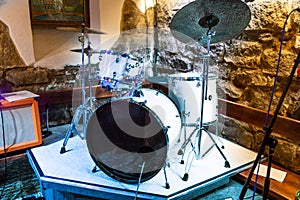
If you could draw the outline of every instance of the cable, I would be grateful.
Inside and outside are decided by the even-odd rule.
[[[277,82],[278,78],[279,69],[280,65],[282,48],[284,38],[285,30],[286,25],[289,18],[292,13],[296,11],[300,12],[300,9],[298,8],[293,10],[287,15],[287,16],[282,29],[282,34],[280,42],[280,47],[278,55],[278,60],[275,77],[274,80],[272,91],[269,104],[268,107],[265,123],[265,128],[267,128],[269,123],[269,119],[271,110],[271,106],[273,101],[274,96]],[[258,174],[260,166],[260,163],[261,157],[258,163],[256,178],[254,184],[253,194],[252,199],[254,199],[256,191],[256,188],[258,180]]]
[[[5,164],[4,169],[4,181],[2,190],[0,196],[0,198],[1,200],[4,193],[6,185],[7,173],[7,154],[5,146],[6,146],[5,141],[4,123],[3,112],[2,105],[0,102],[1,121],[2,125],[3,140],[4,156],[4,160]]]

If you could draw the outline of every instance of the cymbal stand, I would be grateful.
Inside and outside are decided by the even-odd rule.
[[[88,44],[87,47],[87,51],[86,53],[88,57],[88,73],[89,89],[89,98],[88,98],[86,103],[87,105],[89,101],[89,107],[92,111],[93,109],[93,102],[97,101],[96,100],[96,99],[97,98],[93,97],[92,92],[92,80],[93,80],[91,69],[91,57],[93,53],[92,50],[91,46],[91,42],[88,36],[87,34],[86,36]]]
[[[200,115],[200,121],[199,123],[200,129],[198,141],[198,159],[200,155],[201,145],[201,139],[202,131],[205,131],[214,144],[214,145],[220,153],[224,159],[225,161],[224,167],[229,168],[230,166],[229,161],[228,163],[227,159],[220,148],[217,144],[216,142],[209,131],[203,126],[203,121],[204,101],[208,99],[207,95],[208,83],[208,76],[209,72],[208,67],[209,58],[210,46],[210,41],[211,37],[214,33],[209,29],[207,33],[208,39],[207,49],[207,53],[205,56],[206,58],[204,59],[203,66],[202,88],[201,92],[202,92],[201,98]],[[218,126],[218,124],[215,125]]]
[[[189,116],[189,112],[187,113],[185,112],[186,108],[185,109],[186,105],[186,102],[183,98],[183,109],[181,110],[180,111],[182,117],[181,118],[182,125],[181,126],[180,134],[178,138],[177,143],[180,143],[180,141],[182,133],[183,131],[184,138],[184,142],[181,148],[179,149],[178,154],[179,155],[183,156],[182,157],[180,164],[184,164],[184,157],[186,146],[190,140],[190,139],[193,134],[192,133],[188,139],[187,141],[186,134],[187,136],[186,131],[186,125],[185,127],[186,121],[186,116]]]
[[[83,122],[83,138],[84,140],[86,136],[86,132],[88,113],[86,112],[92,113],[92,108],[87,105],[86,97],[85,84],[85,65],[84,58],[85,48],[84,50],[85,42],[85,37],[88,38],[83,31],[85,26],[83,22],[82,27],[82,32],[80,36],[78,36],[78,40],[81,44],[81,51],[82,60],[81,69],[82,67],[81,82],[82,104],[77,108],[73,117],[70,125],[64,140],[63,145],[60,150],[60,154],[62,154],[66,152],[66,148],[67,143],[73,132],[78,135],[80,136],[76,127],[76,125],[82,116]],[[90,98],[89,100],[91,101],[92,90],[91,83],[90,69],[89,70],[89,79],[90,84],[89,86]],[[89,38],[88,40],[88,46],[89,44],[88,51],[88,58],[89,56],[88,65],[91,69],[90,64],[90,43]],[[90,105],[91,107],[92,105],[92,101]]]
[[[214,33],[210,30],[210,26],[207,32],[208,42],[207,49],[207,53],[208,54],[204,55],[202,76],[202,78],[200,74],[199,81],[202,80],[201,85],[202,89],[201,92],[200,113],[199,124],[197,119],[197,121],[198,125],[193,125],[196,126],[196,127],[194,131],[198,130],[198,132],[196,136],[196,139],[198,136],[197,151],[198,152],[196,152],[192,142],[191,141],[192,148],[192,152],[193,150],[196,154],[196,159],[200,159],[201,151],[201,144],[202,132],[205,131],[213,143],[212,147],[215,146],[225,161],[224,167],[229,168],[230,168],[230,164],[220,148],[211,134],[204,126],[203,120],[204,110],[204,101],[208,99],[207,95],[208,85],[208,72],[209,74],[208,66],[210,47],[210,41],[211,37]],[[188,179],[188,171],[185,171],[185,173],[182,179],[185,181],[189,180]],[[210,149],[204,153],[206,154],[213,148],[209,148]],[[190,142],[190,138],[189,140],[186,142]],[[192,159],[191,163],[194,160]],[[188,168],[186,167],[186,169],[190,169]]]

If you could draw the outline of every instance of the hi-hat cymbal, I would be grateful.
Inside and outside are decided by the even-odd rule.
[[[82,28],[70,27],[56,27],[57,30],[60,30],[70,32],[82,32]],[[94,30],[90,28],[84,27],[84,33],[100,34],[107,34],[105,33],[100,31]]]
[[[179,10],[174,16],[171,21],[170,28],[173,36],[180,41],[188,44],[197,42],[199,45],[207,46],[209,38],[208,35],[210,36],[210,43],[214,43],[218,42],[232,39],[241,33],[246,27],[250,23],[251,13],[249,7],[243,2],[239,0],[197,0],[188,4]],[[209,29],[213,34],[207,34]]]
[[[84,52],[86,55],[90,55],[95,53],[99,53],[99,51],[96,51],[90,48],[86,47],[85,49],[84,47]],[[82,49],[71,49],[73,50],[69,50],[76,53],[82,53]]]

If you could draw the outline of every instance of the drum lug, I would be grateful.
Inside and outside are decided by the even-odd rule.
[[[201,86],[201,82],[199,81],[196,86],[196,87],[200,87]]]
[[[144,105],[148,102],[146,100],[142,102],[138,102],[138,105],[142,106],[146,106]]]
[[[140,90],[136,90],[133,92],[133,96],[136,97],[144,97],[144,95],[142,91]],[[145,101],[145,103],[146,103],[146,102]]]
[[[183,116],[186,117],[190,117],[190,112],[183,112]]]
[[[164,132],[167,133],[170,127],[171,126],[164,126]]]

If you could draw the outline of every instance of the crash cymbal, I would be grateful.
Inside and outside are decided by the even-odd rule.
[[[82,32],[82,28],[70,27],[56,27],[57,30],[60,30],[70,32]],[[100,34],[107,34],[105,33],[100,31],[94,30],[90,28],[84,27],[84,33]]]
[[[208,35],[210,36],[210,43],[216,43],[218,42],[232,39],[241,33],[246,27],[250,23],[251,13],[249,7],[243,2],[239,0],[197,0],[190,3],[185,6],[178,11],[171,20],[170,27],[173,36],[180,41],[188,44],[193,43],[197,43],[204,46],[208,46]],[[214,34],[208,34],[208,30],[213,33]]]

